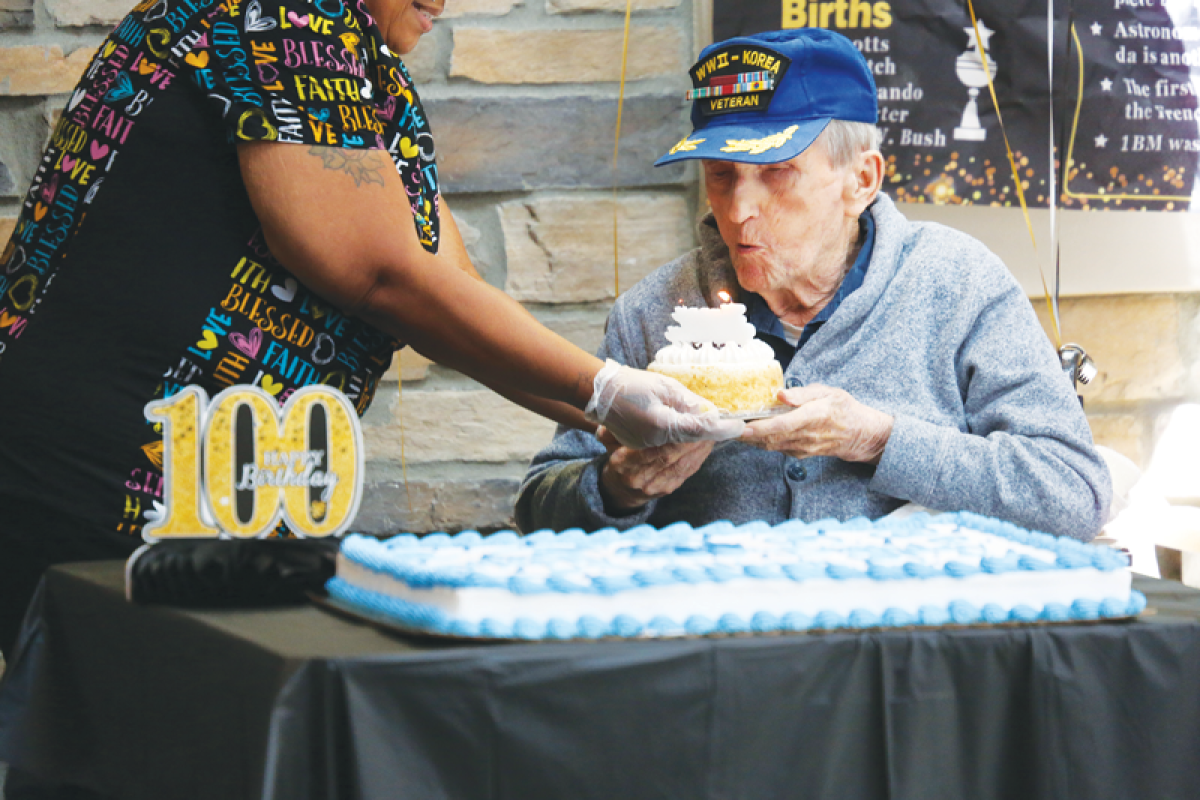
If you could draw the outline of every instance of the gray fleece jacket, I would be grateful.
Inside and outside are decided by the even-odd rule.
[[[942,225],[910,222],[882,194],[871,208],[877,234],[864,284],[848,297],[784,370],[788,386],[819,384],[842,388],[861,402],[895,417],[894,429],[878,467],[825,457],[798,459],[733,442],[718,444],[701,469],[671,494],[623,517],[607,513],[597,485],[606,452],[591,434],[560,428],[551,444],[535,457],[517,497],[516,520],[521,530],[614,527],[622,530],[645,522],[659,527],[680,520],[692,523],[837,519],[882,517],[909,501],[939,511],[965,510],[1005,519],[1025,527],[1090,541],[1105,521],[1112,491],[1107,468],[1092,444],[1089,427],[1070,383],[1026,296],[1001,261],[976,239]],[[676,304],[717,306],[717,291],[743,295],[711,214],[700,225],[701,247],[660,268],[619,298],[607,322],[605,341],[598,354],[643,369],[667,342],[664,336]]]

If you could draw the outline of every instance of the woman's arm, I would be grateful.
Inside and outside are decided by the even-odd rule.
[[[440,255],[429,254],[418,241],[406,191],[390,157],[385,152],[244,142],[237,147],[245,186],[274,256],[310,289],[344,311],[404,341],[429,358],[460,371],[543,414],[571,425],[585,425],[579,417],[606,425],[623,444],[638,448],[678,442],[737,437],[745,425],[704,411],[705,403],[675,381],[612,363],[606,365],[542,326],[520,304],[476,277],[453,221],[444,226]]]
[[[246,188],[273,253],[302,283],[343,310],[404,341],[424,355],[493,386],[503,386],[582,409],[588,403],[601,362],[540,325],[523,307],[500,291],[476,278],[454,223],[443,224],[440,254],[429,254],[418,241],[406,192],[387,152],[246,142],[237,146]]]

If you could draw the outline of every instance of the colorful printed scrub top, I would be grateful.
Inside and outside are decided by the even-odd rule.
[[[39,508],[78,522],[81,536],[136,538],[162,498],[162,435],[143,416],[144,405],[194,383],[213,395],[234,384],[254,384],[281,400],[305,385],[326,384],[340,388],[363,413],[399,342],[314,296],[271,256],[241,180],[235,144],[242,141],[389,151],[408,191],[419,239],[433,253],[438,246],[438,184],[433,142],[421,105],[405,67],[385,44],[362,0],[147,0],[135,8],[105,41],[67,102],[25,201],[13,236],[0,261],[0,536],[41,535],[10,520]]]

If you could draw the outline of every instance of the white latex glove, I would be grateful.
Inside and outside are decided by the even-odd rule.
[[[704,411],[711,406],[673,379],[620,365],[610,359],[594,379],[594,392],[584,412],[588,420],[604,425],[624,446],[639,449],[673,443],[682,443],[709,440],[717,441],[738,438],[746,425],[741,420],[722,420],[716,410]]]

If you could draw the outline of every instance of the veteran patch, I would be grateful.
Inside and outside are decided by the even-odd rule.
[[[687,99],[695,101],[701,114],[707,117],[751,111],[767,112],[777,87],[790,65],[790,59],[769,48],[752,45],[734,45],[711,54],[696,64],[689,72],[694,86],[687,94]]]

